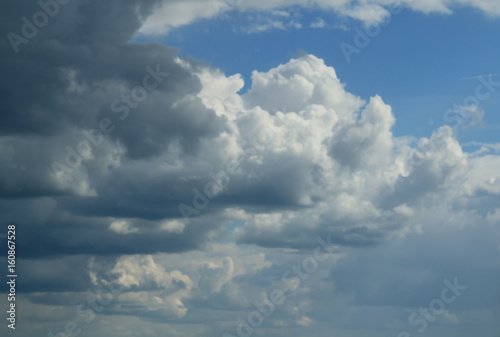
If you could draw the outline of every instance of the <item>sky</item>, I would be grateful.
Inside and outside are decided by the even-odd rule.
[[[305,334],[324,337],[471,337],[500,337],[500,114],[500,3],[495,0],[38,0],[6,2],[0,12],[0,201],[2,255],[1,336],[96,337],[192,337],[297,337]]]

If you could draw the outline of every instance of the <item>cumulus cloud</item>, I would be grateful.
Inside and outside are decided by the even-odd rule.
[[[136,311],[156,312],[158,314],[177,317],[183,317],[188,311],[183,302],[183,298],[189,296],[192,286],[192,282],[190,278],[177,270],[167,271],[156,264],[151,255],[144,256],[128,256],[118,259],[110,272],[117,275],[116,286],[121,287],[120,292],[121,311],[128,312],[132,307]],[[98,282],[106,283],[105,279]]]

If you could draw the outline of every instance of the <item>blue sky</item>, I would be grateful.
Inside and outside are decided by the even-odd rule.
[[[4,247],[8,224],[15,224],[16,287],[0,285],[1,336],[98,337],[296,337],[307,335],[322,337],[500,337],[500,116],[500,1],[490,0],[76,0],[22,0],[6,3],[0,14],[0,164],[0,244]],[[3,267],[13,258],[4,248],[0,263]],[[346,45],[359,49],[346,58]],[[362,46],[362,34],[371,35],[369,44]],[[403,11],[389,15],[397,4]]]

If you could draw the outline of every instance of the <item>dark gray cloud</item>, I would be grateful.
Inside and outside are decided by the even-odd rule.
[[[216,136],[225,129],[225,120],[206,108],[195,95],[202,89],[198,77],[176,62],[176,49],[156,44],[141,45],[128,43],[141,25],[141,20],[150,13],[157,1],[87,1],[81,0],[58,5],[58,13],[49,19],[28,42],[12,46],[8,38],[11,32],[22,36],[23,16],[33,23],[33,15],[42,10],[35,1],[22,1],[6,4],[2,11],[0,23],[2,60],[0,67],[3,75],[1,81],[0,154],[2,158],[0,200],[2,213],[19,224],[20,246],[19,255],[29,257],[59,254],[126,254],[194,249],[203,244],[207,234],[220,225],[211,221],[199,227],[195,222],[182,234],[156,233],[154,227],[143,233],[125,236],[110,231],[108,217],[144,219],[161,219],[179,216],[178,203],[182,198],[191,199],[190,189],[196,182],[179,181],[177,175],[165,175],[155,179],[143,174],[153,169],[151,164],[133,169],[114,169],[103,160],[109,153],[110,145],[124,149],[124,160],[132,161],[157,157],[172,145],[178,146],[182,155],[196,155],[201,140]],[[78,150],[78,144],[87,139],[82,132],[97,129],[104,118],[108,118],[114,131],[93,147],[93,159],[70,171],[66,183],[74,187],[87,179],[99,196],[82,196],[76,188],[66,188],[56,179],[52,165],[56,161],[67,166],[68,145],[72,150]],[[123,99],[144,92],[148,95],[145,100],[127,105]],[[154,87],[134,92],[134,88],[145,85]],[[124,106],[130,113],[123,120]],[[72,214],[67,218],[61,214]]]

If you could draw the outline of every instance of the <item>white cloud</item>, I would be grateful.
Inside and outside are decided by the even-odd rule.
[[[141,311],[157,311],[167,315],[173,315],[177,317],[182,317],[187,314],[187,309],[181,300],[190,295],[192,284],[191,278],[177,270],[169,272],[158,266],[151,255],[144,256],[126,256],[118,259],[111,272],[119,275],[116,283],[126,288],[120,296],[120,301],[128,305],[132,304],[139,307]]]
[[[447,310],[445,310],[442,315],[443,320],[449,323],[456,324],[458,324],[460,321],[458,317],[453,313]]]
[[[317,18],[316,20],[310,23],[310,27],[313,28],[322,28],[326,26],[325,21],[321,18]]]
[[[126,234],[135,233],[139,232],[138,228],[133,227],[128,221],[124,220],[116,220],[111,223],[109,229],[119,234]]]
[[[297,324],[304,327],[308,327],[313,323],[312,319],[306,316],[302,316],[297,320]]]
[[[157,10],[145,20],[140,32],[146,34],[164,34],[175,28],[192,23],[200,19],[218,17],[235,10],[252,13],[268,13],[275,16],[284,16],[285,9],[291,6],[299,6],[305,8],[319,8],[336,12],[342,16],[350,17],[367,24],[380,22],[389,15],[388,6],[400,6],[424,13],[430,13],[451,14],[455,8],[466,7],[478,9],[490,17],[500,17],[500,3],[496,0],[423,0],[419,1],[409,0],[379,0],[365,1],[343,0],[316,0],[312,1],[302,0],[293,0],[289,1],[281,0],[211,0],[207,1],[199,0],[164,0]],[[288,25],[281,21],[271,21],[264,24],[256,25],[249,29],[250,32],[259,32],[274,28],[283,29]]]
[[[159,226],[159,229],[162,230],[169,232],[176,233],[181,233],[183,232],[185,227],[185,223],[183,221],[179,220],[165,220],[167,221],[163,221]]]
[[[176,0],[172,1],[164,1],[162,5],[153,12],[145,21],[139,32],[145,34],[164,34],[174,28],[189,24],[199,19],[208,18],[215,16],[219,10],[223,10],[227,8],[222,5],[223,1],[215,1],[193,0],[186,1],[184,0]]]
[[[334,242],[344,245],[373,245],[391,238],[403,239],[406,234],[423,232],[420,215],[430,213],[424,201],[431,197],[437,199],[435,207],[442,207],[442,213],[458,198],[472,196],[482,188],[497,194],[491,179],[499,174],[491,172],[487,181],[479,180],[486,176],[478,170],[480,163],[492,171],[496,166],[484,157],[469,160],[449,127],[439,128],[431,137],[420,139],[417,153],[411,157],[413,150],[407,137],[395,138],[391,131],[395,121],[390,107],[376,94],[367,102],[345,90],[334,69],[312,55],[306,55],[264,72],[253,72],[251,89],[242,96],[237,93],[244,84],[239,75],[226,76],[219,71],[206,68],[197,72],[204,87],[199,95],[206,107],[215,110],[217,115],[227,118],[229,131],[207,146],[203,154],[219,160],[221,164],[232,158],[240,163],[239,173],[232,176],[226,191],[243,202],[257,193],[265,193],[271,200],[301,208],[276,210],[267,203],[249,213],[242,205],[243,213],[233,216],[234,220],[244,220],[244,226],[236,228],[234,232],[239,241],[267,246],[300,248],[309,245],[303,238],[309,237],[312,243],[316,233],[331,232]],[[263,128],[273,132],[273,140],[251,157],[245,157],[243,141],[259,133]],[[387,179],[387,172],[407,177],[402,181]]]
[[[295,16],[286,11],[273,10],[273,11],[262,13],[250,15],[247,16],[248,24],[244,24],[241,28],[243,31],[249,34],[255,33],[259,33],[270,30],[274,29],[285,30],[292,28],[298,29],[302,28],[302,24],[298,22]]]

